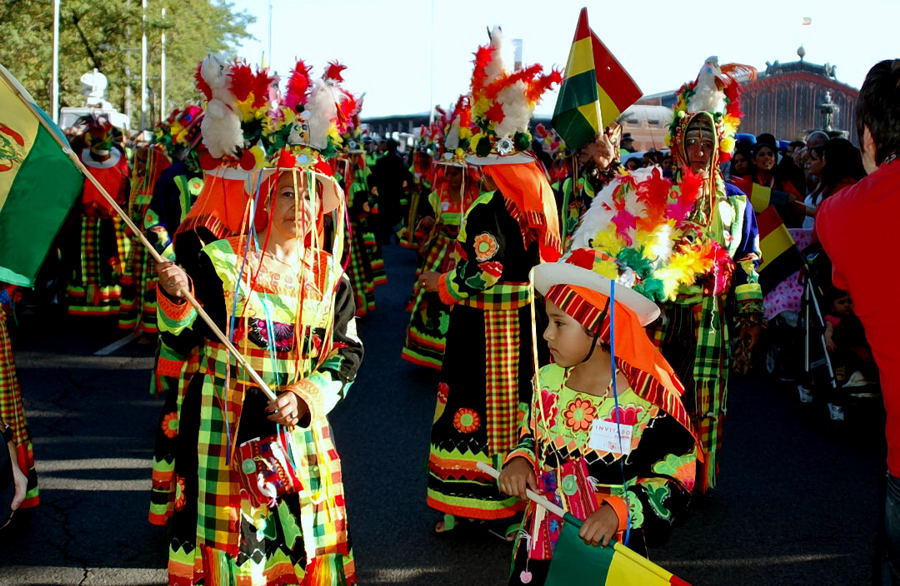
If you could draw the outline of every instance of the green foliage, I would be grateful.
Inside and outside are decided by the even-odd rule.
[[[125,111],[126,88],[130,88],[132,98],[132,129],[139,125],[142,13],[141,0],[61,0],[59,65],[60,77],[60,106],[82,106],[80,76],[96,67],[108,77],[107,99],[120,111]],[[251,37],[246,27],[255,20],[250,14],[234,11],[232,3],[221,0],[148,0],[147,12],[149,121],[151,126],[169,112],[159,113],[161,33],[166,32],[167,110],[197,102],[200,96],[194,88],[194,71],[198,62],[209,53],[232,55],[241,40]],[[3,0],[0,5],[0,62],[15,75],[41,106],[49,112],[51,100],[53,0]],[[161,16],[161,8],[166,8],[166,19]]]

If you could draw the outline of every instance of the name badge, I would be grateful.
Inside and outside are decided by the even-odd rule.
[[[628,455],[632,450],[632,444],[633,426],[629,425],[621,425],[613,422],[596,419],[592,423],[592,428],[588,446],[595,450],[608,452],[619,455]]]

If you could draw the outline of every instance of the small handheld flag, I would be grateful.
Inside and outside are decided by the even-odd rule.
[[[527,488],[526,493],[528,498],[565,521],[553,554],[553,559],[545,582],[545,586],[594,586],[598,585],[619,586],[657,586],[670,585],[689,586],[688,583],[618,542],[613,540],[608,547],[588,546],[578,535],[582,522],[541,495]],[[495,478],[499,478],[499,472],[483,462],[477,462],[477,468]]]
[[[597,134],[601,132],[642,96],[642,91],[612,54],[589,27],[586,7],[580,13],[572,46],[570,50],[563,83],[560,90],[552,119],[553,128],[561,135],[570,150],[575,151],[585,144],[594,140]]]

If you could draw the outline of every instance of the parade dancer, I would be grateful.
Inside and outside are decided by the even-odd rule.
[[[531,347],[529,270],[543,260],[556,260],[560,253],[557,209],[545,174],[532,155],[522,152],[532,144],[527,126],[533,107],[545,90],[562,78],[557,72],[545,75],[538,64],[512,75],[503,67],[500,30],[493,30],[490,44],[477,50],[472,85],[473,135],[470,140],[470,163],[483,166],[484,192],[467,211],[458,239],[461,257],[454,268],[446,273],[424,272],[419,277],[427,291],[437,292],[443,302],[452,307],[430,444],[427,504],[445,515],[434,527],[438,534],[455,529],[458,519],[508,521],[523,509],[520,502],[499,492],[495,481],[475,466],[480,461],[497,467],[515,444],[519,419],[529,400],[533,367],[529,355],[521,349]]]
[[[716,57],[710,57],[695,80],[678,91],[668,140],[678,164],[674,177],[681,190],[699,183],[700,192],[690,212],[696,227],[698,241],[717,247],[718,252],[711,268],[690,285],[682,286],[676,299],[662,305],[662,317],[650,326],[655,341],[686,387],[684,401],[707,458],[698,467],[697,492],[704,493],[715,487],[727,407],[727,386],[731,360],[729,328],[733,326],[739,337],[747,337],[751,349],[762,326],[762,295],[756,270],[759,253],[759,237],[753,208],[739,189],[724,181],[718,164],[729,160],[735,144],[734,134],[740,121],[739,84],[719,70]]]
[[[343,195],[321,153],[331,151],[336,105],[332,86],[321,80],[302,100],[284,107],[275,123],[285,134],[272,133],[263,141],[278,149],[272,164],[247,185],[257,208],[243,234],[204,245],[196,263],[187,272],[170,263],[160,265],[160,310],[166,317],[162,327],[169,337],[195,337],[201,349],[201,371],[192,381],[182,409],[176,475],[179,491],[171,521],[173,536],[169,552],[169,583],[326,584],[353,584],[356,580],[347,524],[339,460],[326,415],[344,397],[360,363],[363,348],[355,333],[352,292],[340,266],[343,219]],[[229,333],[234,345],[279,396],[269,401],[240,367],[234,368],[228,352],[180,295],[192,289],[217,324]]]
[[[461,229],[463,214],[479,195],[480,174],[475,167],[464,162],[470,134],[471,107],[466,96],[461,96],[453,110],[437,119],[432,134],[436,146],[434,190],[428,197],[432,215],[423,218],[423,225],[430,220],[427,237],[422,244],[420,254],[422,258],[413,289],[413,297],[410,307],[410,318],[401,357],[413,363],[440,370],[442,363],[450,317],[450,306],[444,303],[436,292],[427,292],[417,277],[426,272],[444,273],[451,270],[458,260],[456,240]]]
[[[69,307],[68,312],[73,315],[116,315],[119,311],[121,291],[119,282],[126,254],[126,241],[121,221],[90,181],[85,180],[82,203],[80,256],[68,286]],[[113,144],[114,128],[105,116],[92,116],[85,117],[87,147],[81,151],[80,158],[89,171],[115,200],[120,206],[124,206],[129,192],[128,184],[130,173],[125,153]]]

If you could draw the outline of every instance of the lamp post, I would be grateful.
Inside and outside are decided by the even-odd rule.
[[[162,120],[162,116],[165,116],[167,112],[166,97],[166,36],[165,27],[163,26],[161,34],[161,47],[160,66],[161,70],[160,89],[160,98],[159,119]],[[164,6],[161,10],[161,16],[163,21],[165,21],[166,13],[166,9]]]
[[[54,0],[53,11],[53,35],[52,58],[52,75],[51,98],[51,116],[54,123],[59,123],[59,46],[60,0]]]
[[[141,52],[141,111],[140,130],[146,129],[147,125],[147,65],[148,53],[147,30],[147,18],[146,14],[147,6],[147,0],[142,0],[142,29]]]

